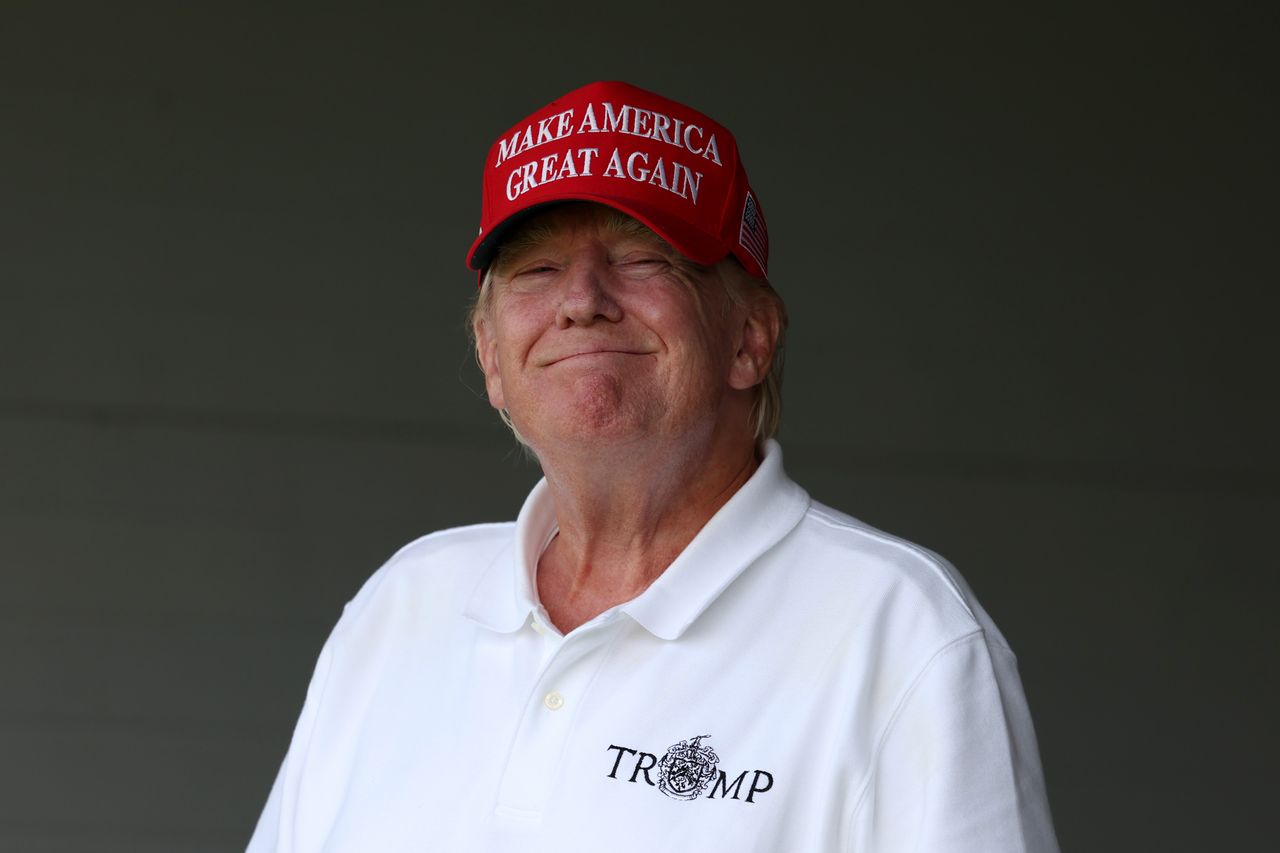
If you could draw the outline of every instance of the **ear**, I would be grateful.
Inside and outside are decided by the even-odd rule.
[[[774,300],[766,298],[756,298],[747,310],[740,329],[739,347],[731,363],[729,374],[729,383],[732,388],[740,390],[750,389],[764,381],[771,367],[781,329],[781,320],[778,308]]]
[[[497,343],[490,323],[487,317],[481,315],[475,319],[474,331],[476,343],[476,358],[484,374],[486,390],[491,406],[499,410],[506,408],[503,392],[497,352]]]

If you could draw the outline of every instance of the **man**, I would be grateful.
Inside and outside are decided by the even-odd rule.
[[[412,543],[393,557],[352,600],[321,654],[295,735],[249,849],[295,853],[386,851],[1055,851],[1033,733],[1010,649],[946,561],[814,502],[784,472],[778,443],[778,350],[786,320],[781,300],[767,283],[767,231],[730,132],[688,107],[622,83],[597,83],[572,92],[516,125],[492,147],[485,170],[481,231],[468,258],[482,280],[472,325],[489,396],[545,471],[514,523],[445,530]]]

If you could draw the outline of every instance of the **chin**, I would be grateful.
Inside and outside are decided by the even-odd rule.
[[[516,419],[517,428],[536,451],[544,447],[563,446],[604,450],[611,446],[624,446],[654,435],[663,428],[663,422],[671,415],[669,403],[657,399],[657,395],[645,393],[646,383],[631,379],[626,381],[608,371],[589,371],[565,383],[539,389],[534,406],[523,408],[529,416]]]
[[[578,403],[565,405],[534,424],[522,426],[517,422],[517,428],[537,453],[557,447],[577,452],[605,452],[611,448],[624,447],[653,434],[653,425],[629,411],[618,407],[607,408]]]
[[[613,446],[625,446],[643,438],[650,433],[645,424],[618,411],[579,410],[565,413],[565,417],[558,420],[548,438],[577,448],[603,450]]]

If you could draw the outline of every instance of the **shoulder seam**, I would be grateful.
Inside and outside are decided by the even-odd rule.
[[[856,520],[852,523],[833,517],[818,506],[811,504],[808,512],[819,522],[831,528],[858,533],[912,555],[926,563],[935,574],[937,574],[976,625],[980,625],[980,621],[959,585],[948,570],[946,561],[930,550]]]

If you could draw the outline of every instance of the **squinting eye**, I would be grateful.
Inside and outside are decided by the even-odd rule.
[[[625,266],[632,268],[642,268],[661,265],[666,263],[666,259],[659,257],[636,257],[623,259],[620,263]]]
[[[555,268],[548,265],[535,265],[519,270],[514,277],[529,275],[535,275],[553,272]]]

